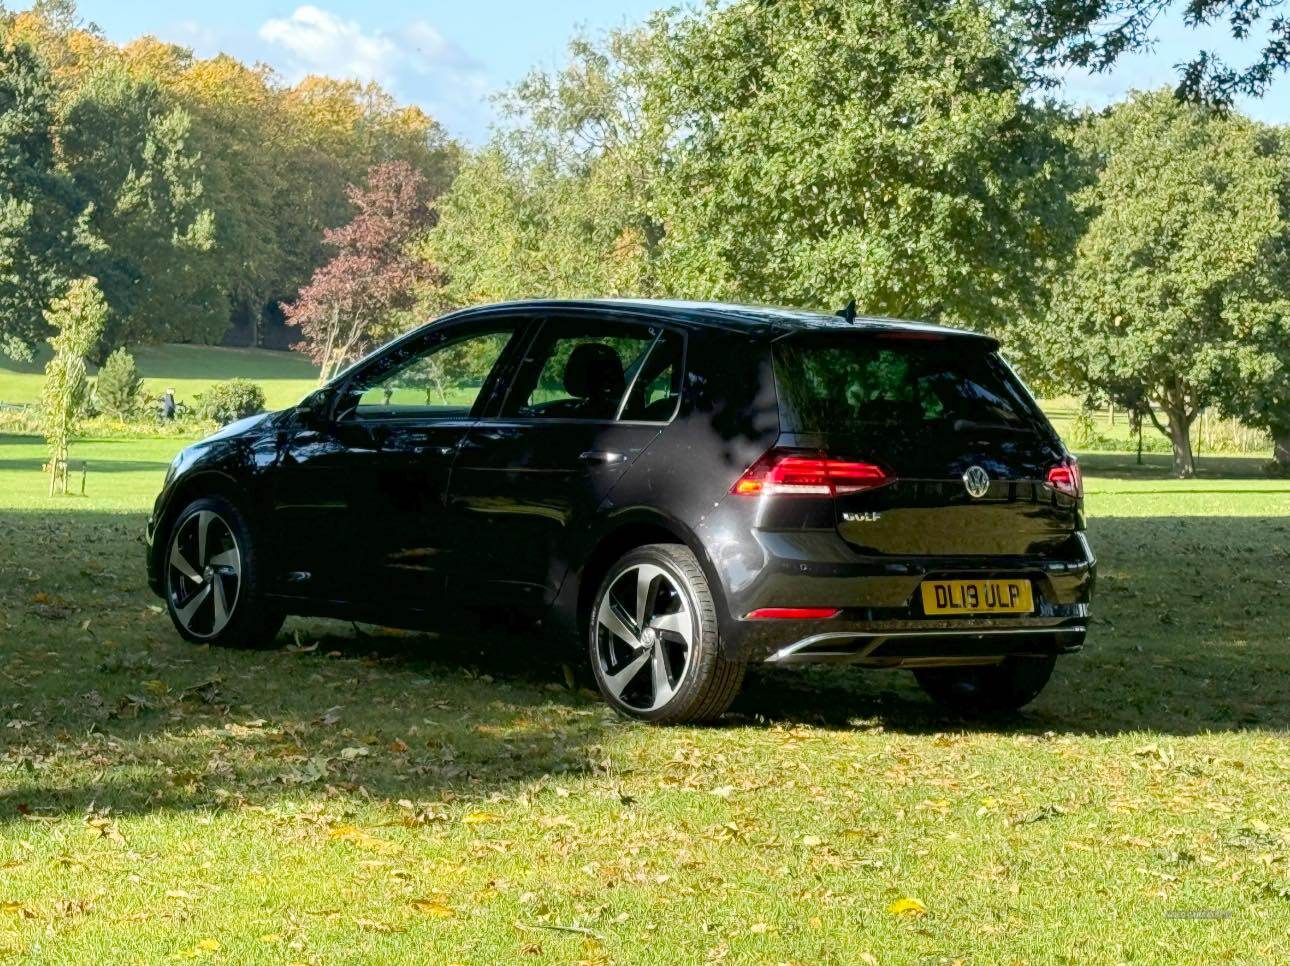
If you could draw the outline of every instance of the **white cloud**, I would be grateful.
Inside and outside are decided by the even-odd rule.
[[[268,20],[258,30],[260,38],[267,43],[285,48],[295,63],[296,70],[301,73],[316,72],[368,81],[375,80],[386,84],[390,81],[404,53],[392,38],[380,32],[366,33],[356,21],[348,20],[314,6],[306,5],[296,9],[289,18]]]
[[[401,99],[415,101],[452,131],[472,139],[482,137],[490,112],[487,100],[493,86],[483,66],[429,22],[417,19],[395,30],[366,30],[361,23],[313,5],[302,5],[288,17],[268,19],[258,29],[258,39],[278,55],[269,58],[291,82],[312,73],[379,83]]]

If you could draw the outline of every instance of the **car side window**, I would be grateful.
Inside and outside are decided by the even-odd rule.
[[[640,367],[619,416],[623,421],[668,422],[675,413],[680,399],[684,340],[678,332],[663,330]]]
[[[633,387],[660,336],[661,329],[642,324],[589,319],[557,319],[546,321],[525,356],[504,406],[503,416],[556,419],[611,420],[617,418],[629,387]]]
[[[348,388],[345,416],[367,419],[421,418],[432,419],[464,418],[470,414],[495,368],[515,334],[515,326],[507,324],[458,334],[448,333],[419,346],[393,352],[359,375]]]

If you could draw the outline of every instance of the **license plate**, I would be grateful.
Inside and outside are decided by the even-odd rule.
[[[946,580],[942,581],[927,581],[921,584],[923,608],[926,614],[1029,613],[1034,609],[1031,584],[1025,580]]]

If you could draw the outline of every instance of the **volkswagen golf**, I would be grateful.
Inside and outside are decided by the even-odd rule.
[[[472,308],[448,315],[378,349],[290,409],[244,419],[183,450],[171,465],[147,527],[148,578],[183,638],[202,644],[256,646],[273,640],[287,615],[329,616],[399,627],[440,629],[484,615],[521,615],[549,632],[534,641],[578,640],[605,701],[626,716],[656,722],[711,720],[729,707],[751,662],[790,665],[828,662],[911,670],[928,695],[963,714],[986,715],[1019,709],[1045,687],[1058,657],[1081,648],[1096,568],[1085,530],[1080,469],[990,337],[927,324],[721,304],[641,301],[531,301]]]

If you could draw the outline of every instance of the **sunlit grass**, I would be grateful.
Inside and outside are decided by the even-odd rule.
[[[1290,703],[1290,485],[1261,478],[1256,460],[1222,465],[1229,478],[1171,481],[1162,462],[1138,469],[1131,456],[1086,456],[1091,534],[1103,573],[1088,650],[1063,662],[1052,685],[1028,711],[1004,725],[978,727],[938,712],[900,672],[758,673],[722,727],[655,729],[618,722],[591,694],[567,689],[562,663],[582,659],[542,641],[492,632],[445,640],[293,619],[273,652],[214,651],[183,644],[144,587],[140,530],[177,440],[82,442],[73,456],[91,461],[87,497],[45,497],[38,440],[0,436],[0,953],[51,962],[153,962],[175,957],[246,962],[643,961],[880,962],[1275,962],[1290,959]],[[926,915],[889,912],[904,897],[923,903]]]
[[[253,381],[263,388],[269,409],[284,408],[297,402],[317,385],[317,369],[304,355],[294,352],[173,344],[130,348],[144,381],[145,391],[158,396],[168,387],[173,387],[179,400],[192,406],[196,395],[214,383],[241,377]],[[39,401],[45,363],[48,353],[46,348],[30,363],[17,363],[0,353],[0,403],[31,403]]]

